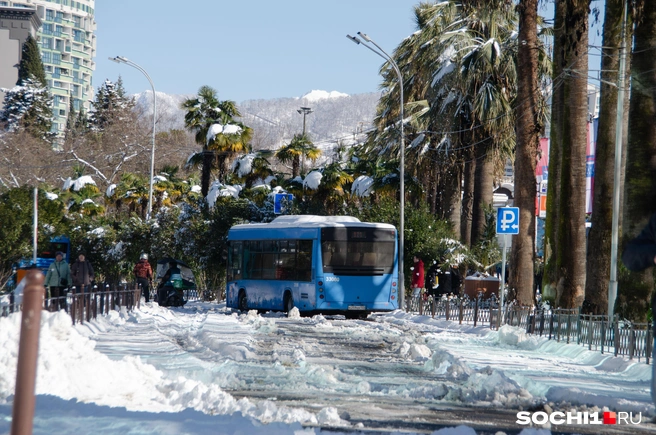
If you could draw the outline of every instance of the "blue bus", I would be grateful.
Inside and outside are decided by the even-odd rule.
[[[343,314],[350,318],[365,317],[373,311],[391,311],[398,308],[398,255],[397,230],[390,224],[360,222],[357,218],[346,216],[280,216],[268,224],[244,224],[233,226],[228,233],[228,254],[226,300],[227,306],[243,311],[251,309],[289,312],[295,306],[304,315],[323,314]]]

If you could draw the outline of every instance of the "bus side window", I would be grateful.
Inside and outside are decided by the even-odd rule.
[[[298,242],[297,269],[297,279],[301,281],[311,281],[312,273],[312,240],[303,240]]]
[[[242,242],[232,242],[230,245],[228,263],[229,261],[228,274],[227,281],[238,280],[242,278]]]

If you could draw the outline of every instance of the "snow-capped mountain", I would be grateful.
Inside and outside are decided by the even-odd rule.
[[[330,150],[340,145],[349,145],[357,135],[370,129],[380,94],[372,93],[350,95],[336,91],[313,90],[300,97],[280,98],[265,100],[247,100],[237,104],[242,116],[240,121],[254,130],[253,143],[255,149],[276,149],[290,141],[294,135],[302,133],[303,125],[303,115],[298,112],[300,107],[310,107],[313,112],[306,115],[306,132],[314,143],[325,150],[325,154],[330,154]],[[184,112],[180,107],[185,99],[194,97],[194,95],[172,95],[157,91],[158,130],[184,129]],[[144,116],[152,117],[152,91],[145,92],[134,95],[138,108]]]

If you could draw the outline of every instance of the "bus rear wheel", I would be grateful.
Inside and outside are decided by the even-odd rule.
[[[246,293],[243,289],[239,292],[238,301],[238,309],[241,311],[247,311],[248,309],[248,302],[247,298]]]
[[[286,293],[285,295],[284,304],[284,310],[287,314],[288,313],[294,308],[294,304],[292,295],[290,293]]]

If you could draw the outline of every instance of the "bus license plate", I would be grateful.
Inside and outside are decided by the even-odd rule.
[[[364,310],[367,308],[363,305],[349,305],[348,308],[348,310]]]

